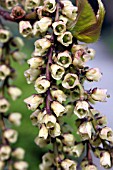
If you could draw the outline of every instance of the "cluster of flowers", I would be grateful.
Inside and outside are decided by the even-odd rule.
[[[59,170],[61,169],[70,170],[77,168],[77,162],[69,158],[78,158],[85,155],[85,159],[82,160],[81,165],[82,169],[85,170],[92,169],[97,170],[97,166],[93,164],[91,157],[91,150],[100,160],[101,167],[110,168],[112,165],[112,159],[113,132],[110,128],[106,126],[106,117],[102,115],[90,105],[96,101],[104,102],[108,96],[106,89],[95,88],[88,91],[84,89],[84,81],[99,81],[102,75],[98,68],[90,68],[85,66],[86,62],[94,58],[95,54],[94,50],[89,48],[85,45],[78,45],[77,41],[66,27],[76,19],[78,10],[69,0],[62,0],[58,1],[52,0],[25,0],[25,10],[35,10],[38,19],[35,23],[27,21],[20,21],[19,26],[20,33],[25,37],[34,36],[39,36],[40,38],[35,43],[35,49],[32,55],[32,58],[27,61],[31,68],[24,72],[28,83],[28,84],[33,83],[38,94],[34,94],[26,99],[25,102],[29,109],[33,111],[30,117],[33,125],[39,128],[39,133],[34,142],[41,147],[43,147],[50,143],[53,145],[53,150],[45,154],[42,159],[44,161],[40,165],[41,170],[51,170],[55,168]],[[81,137],[79,141],[75,138],[74,131],[65,120],[65,117],[69,117],[75,114],[74,118],[76,123],[75,126],[80,137]],[[8,9],[12,8],[12,6],[17,5],[17,1],[6,0],[6,4]]]
[[[22,161],[24,157],[25,153],[24,149],[20,147],[16,148],[13,148],[12,145],[13,144],[17,141],[18,136],[18,132],[12,128],[11,129],[11,125],[20,126],[22,117],[21,113],[15,112],[9,114],[8,111],[10,107],[10,103],[8,100],[8,96],[12,98],[11,99],[15,101],[22,94],[21,90],[17,87],[12,85],[13,79],[16,77],[14,68],[11,67],[11,55],[14,60],[21,62],[20,61],[23,59],[19,57],[20,53],[19,51],[22,46],[23,46],[23,42],[21,38],[17,37],[12,37],[10,31],[5,29],[6,28],[0,28],[0,119],[1,133],[0,152],[0,170],[8,169],[23,170],[27,169],[29,167],[28,166],[27,162]],[[7,98],[5,97],[7,92],[8,95]],[[9,124],[8,128],[6,127],[7,125],[5,124]]]

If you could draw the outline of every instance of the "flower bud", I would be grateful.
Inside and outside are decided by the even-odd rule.
[[[39,136],[40,138],[44,138],[46,140],[48,136],[48,130],[44,124],[42,124],[40,129],[39,132]]]
[[[18,113],[14,112],[16,113],[12,113],[8,116],[10,117],[8,118],[10,122],[17,126],[20,126],[22,117],[23,116],[19,113]]]
[[[11,10],[14,6],[18,5],[18,0],[5,0],[6,6],[7,9]]]
[[[28,109],[33,110],[31,111],[35,111],[38,107],[38,106],[44,102],[44,99],[39,95],[35,94],[25,99],[24,101],[27,105]]]
[[[55,89],[51,90],[51,94],[54,100],[56,100],[61,103],[65,101],[66,101],[67,96],[65,95],[63,91],[59,90],[53,90]]]
[[[95,56],[96,53],[94,49],[90,48],[88,48],[87,51],[88,58],[90,58],[92,60]]]
[[[21,160],[24,159],[25,152],[23,148],[17,148],[12,152],[12,156],[16,158],[17,159]]]
[[[65,32],[66,30],[66,26],[64,22],[62,21],[58,21],[56,22],[55,22],[52,24],[54,33],[55,35],[59,35]]]
[[[37,136],[35,139],[35,144],[39,146],[41,148],[45,147],[48,143],[48,140],[45,140],[44,138]]]
[[[34,69],[38,69],[36,68],[40,67],[44,65],[44,60],[40,57],[32,57],[34,58],[30,58],[27,62],[30,66],[30,68]]]
[[[65,5],[65,1],[61,1],[64,2],[64,4],[63,2],[64,6],[62,10],[62,14],[63,14],[70,19],[74,21],[75,20],[77,16],[78,8],[77,7],[72,5],[73,4],[66,4]]]
[[[53,153],[47,152],[49,153],[44,154],[42,158],[42,160],[43,164],[47,166],[47,167],[52,165],[54,161],[54,157]]]
[[[97,68],[93,68],[89,69],[86,73],[86,78],[90,81],[99,81],[101,79],[102,75],[99,69]]]
[[[14,165],[15,170],[27,170],[28,168],[28,163],[24,161],[18,161],[20,162],[15,162]]]
[[[56,138],[56,137],[61,135],[61,129],[59,124],[57,122],[54,127],[55,128],[52,128],[49,132],[49,133],[52,138]]]
[[[60,80],[63,76],[65,72],[64,68],[56,64],[52,64],[51,67],[51,77],[52,75],[53,79],[57,80]]]
[[[113,133],[112,129],[108,127],[103,127],[105,128],[102,128],[99,134],[99,135],[101,139],[109,141],[113,143]]]
[[[25,9],[28,10],[34,9],[34,8],[39,6],[40,2],[40,0],[26,0],[25,3]]]
[[[10,158],[11,150],[10,146],[6,145],[2,146],[1,145],[0,152],[0,160],[3,161],[8,160]]]
[[[10,106],[10,103],[4,98],[0,98],[0,112],[4,113],[7,112]]]
[[[6,77],[10,75],[11,71],[10,68],[5,65],[0,65],[0,81],[4,81]]]
[[[71,32],[67,31],[63,33],[57,37],[57,40],[63,45],[67,47],[71,44],[72,44],[72,40],[73,36],[72,36]]]
[[[67,159],[63,160],[61,163],[61,167],[65,170],[72,170],[70,169],[76,170],[77,166],[77,163],[75,161]]]
[[[94,165],[88,165],[83,169],[86,170],[98,170],[96,166]]]
[[[45,0],[44,3],[44,8],[47,12],[52,13],[56,10],[56,1],[54,0]]]
[[[65,107],[58,102],[57,101],[53,101],[51,104],[51,108],[57,117],[62,116],[65,112],[66,111]]]
[[[0,161],[0,170],[4,170],[5,164],[3,161]]]
[[[63,81],[62,82],[62,86],[67,89],[71,89],[78,85],[79,85],[79,83],[78,76],[75,74],[67,73],[69,74],[66,74]]]
[[[43,39],[37,39],[39,40],[35,41],[35,50],[33,54],[35,55],[33,56],[44,56],[47,52],[50,46],[51,46],[51,42],[46,38],[41,38]]]
[[[57,57],[57,64],[59,64],[61,66],[66,68],[69,67],[72,62],[72,59],[68,51],[64,51],[64,52],[59,53]]]
[[[93,100],[97,101],[104,102],[107,96],[107,89],[102,89],[94,88],[92,91],[91,96]]]
[[[75,138],[73,134],[70,134],[68,133],[63,135],[63,141],[62,139],[63,144],[65,144],[67,146],[73,146],[75,142]]]
[[[103,151],[101,154],[100,158],[100,162],[101,166],[102,166],[107,169],[111,167],[111,160],[110,153],[106,151]]]
[[[8,42],[9,38],[10,40],[11,34],[8,30],[0,29],[0,43],[4,43]]]
[[[14,51],[12,55],[13,59],[20,64],[23,64],[27,56],[26,55],[26,54],[20,51]]]
[[[22,38],[18,37],[14,37],[11,42],[11,46],[16,48],[21,49],[23,46],[24,48],[24,43]]]
[[[80,143],[76,145],[71,147],[71,151],[75,157],[80,157],[82,154],[84,150],[84,145],[81,143]]]
[[[85,122],[81,124],[78,129],[78,134],[80,134],[84,141],[85,140],[86,140],[90,138],[91,139],[94,132],[94,130],[93,126],[91,122]]]
[[[78,101],[74,109],[74,114],[78,116],[77,117],[81,119],[87,117],[89,113],[89,106],[87,102],[85,101]]]
[[[6,131],[5,129],[3,136],[4,134],[4,137],[9,141],[7,142],[14,143],[17,141],[18,135],[17,131],[13,129],[7,129]]]
[[[105,126],[107,124],[107,120],[106,116],[103,116],[99,117],[95,120],[97,120],[97,124],[101,126]]]
[[[20,21],[19,24],[19,31],[21,35],[22,33],[23,37],[27,37],[31,35],[32,35],[32,27],[29,21]]]
[[[59,18],[59,20],[63,21],[66,25],[68,21],[68,18],[62,15],[60,15]]]
[[[37,78],[35,82],[35,85],[34,86],[36,91],[40,94],[45,93],[48,89],[50,87],[50,83],[46,78],[45,76],[40,76],[42,77]]]
[[[24,76],[25,76],[28,84],[30,84],[34,82],[40,74],[40,70],[38,69],[33,69],[31,68],[29,69],[24,72]]]
[[[15,100],[21,96],[22,92],[19,88],[12,86],[11,85],[8,89],[8,93],[12,99],[13,100]]]
[[[36,111],[31,114],[30,118],[33,126],[37,126],[38,124],[38,116],[41,111],[38,109]]]
[[[48,129],[51,128],[53,128],[55,126],[56,122],[56,117],[53,115],[46,114],[43,119],[43,123],[45,124]]]
[[[33,26],[33,31],[34,35],[38,34],[39,32],[42,33],[46,32],[47,31],[49,26],[52,24],[52,19],[48,17],[44,17],[40,20],[35,22]]]

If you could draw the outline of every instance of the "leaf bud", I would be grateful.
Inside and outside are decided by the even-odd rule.
[[[8,99],[2,98],[0,98],[0,112],[4,113],[7,112],[10,106],[10,103],[6,100]]]
[[[29,21],[20,21],[19,24],[19,29],[20,35],[21,33],[23,37],[27,37],[31,35],[32,35],[32,27]]]
[[[62,82],[62,86],[67,89],[71,89],[78,85],[79,85],[79,83],[78,76],[75,74],[67,73],[69,74],[66,74],[63,81]]]
[[[1,161],[5,161],[9,159],[10,158],[11,150],[10,146],[6,145],[4,145],[0,147],[0,159]]]
[[[13,143],[15,143],[17,141],[18,135],[17,131],[13,129],[9,129],[5,130],[3,134],[4,136],[8,141],[8,142]]]
[[[38,107],[38,106],[44,102],[43,96],[42,98],[40,95],[35,94],[25,99],[24,101],[27,105],[28,109],[33,110],[31,111],[35,111]]]
[[[25,152],[23,148],[17,148],[12,152],[12,156],[16,158],[17,159],[21,160],[24,159]]]
[[[62,116],[65,112],[66,110],[64,106],[58,102],[57,101],[53,101],[51,104],[51,108],[57,117]]]
[[[20,113],[14,112],[15,113],[11,113],[8,118],[10,122],[17,126],[20,126],[21,122],[22,116]]]
[[[63,33],[57,37],[57,40],[63,45],[67,47],[71,44],[72,44],[72,40],[73,36],[72,36],[71,32],[67,31]]]
[[[51,67],[51,74],[52,78],[56,80],[60,80],[63,76],[65,72],[64,68],[56,64],[52,64]]]

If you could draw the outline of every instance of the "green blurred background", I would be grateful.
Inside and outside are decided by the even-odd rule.
[[[26,62],[22,65],[17,64],[17,63],[12,61],[12,65],[17,71],[17,78],[14,83],[16,85],[21,88],[21,89],[23,92],[23,94],[21,98],[20,98],[15,102],[11,101],[12,104],[10,110],[12,112],[18,112],[22,113],[23,117],[21,126],[16,128],[19,132],[19,139],[17,143],[15,145],[19,147],[23,147],[26,151],[26,153],[25,160],[29,162],[29,170],[36,170],[38,169],[38,165],[41,160],[41,158],[45,151],[45,149],[41,149],[37,146],[35,145],[34,140],[35,138],[38,134],[38,130],[37,128],[32,126],[31,122],[29,117],[32,112],[28,110],[26,106],[23,101],[24,99],[28,97],[35,92],[33,85],[28,85],[24,76],[24,71],[30,67],[26,64]],[[104,24],[102,36],[102,40],[111,48],[112,51],[113,41],[112,36],[108,36],[108,31],[110,35],[113,35],[112,27],[113,15],[108,14],[108,12],[107,13]],[[22,51],[26,53],[27,55],[27,59],[31,57],[31,53],[33,52],[34,48],[34,39],[24,39],[25,45]],[[18,32],[17,33],[18,27],[18,25],[17,24],[4,21],[3,21],[5,25],[8,25],[10,29],[13,33],[16,36],[20,36]],[[110,14],[110,10],[111,6],[110,4],[113,4],[113,2],[110,0],[107,3],[103,0],[104,4],[105,3],[107,10]],[[95,1],[90,0],[92,3],[93,7],[97,8],[96,3],[93,2]]]

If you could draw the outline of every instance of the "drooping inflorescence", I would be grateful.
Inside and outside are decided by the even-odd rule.
[[[111,128],[107,127],[106,117],[104,116],[92,106],[97,101],[104,102],[108,96],[106,89],[102,89],[96,88],[85,91],[84,84],[85,81],[93,82],[94,81],[98,82],[101,79],[102,75],[98,68],[89,68],[86,64],[88,61],[94,59],[95,53],[93,49],[87,47],[87,45],[79,42],[79,40],[87,43],[96,41],[99,36],[105,12],[101,0],[98,0],[99,8],[97,15],[95,16],[91,6],[87,0],[76,0],[77,6],[74,6],[70,0],[26,0],[21,2],[24,9],[19,7],[17,0],[12,1],[10,0],[6,0],[6,6],[9,10],[14,7],[9,17],[8,13],[4,17],[7,19],[14,20],[19,23],[19,30],[23,37],[33,37],[37,38],[34,44],[35,48],[30,59],[26,62],[29,64],[30,68],[24,72],[28,84],[33,84],[36,91],[36,93],[24,100],[28,107],[33,112],[30,116],[33,126],[36,126],[39,131],[38,135],[35,140],[35,143],[42,148],[50,144],[51,150],[42,157],[42,162],[39,166],[40,170],[55,170],[53,169],[75,170],[81,165],[82,170],[97,170],[97,166],[93,163],[92,152],[100,161],[101,166],[107,169],[113,166],[113,132]],[[70,120],[74,122],[74,126],[69,124]]]
[[[6,169],[11,170],[15,169],[16,170],[24,170],[28,168],[28,166],[27,162],[23,161],[25,153],[24,149],[20,147],[15,148],[13,145],[17,140],[18,138],[18,132],[11,126],[20,126],[21,122],[22,116],[21,114],[17,112],[18,111],[9,113],[10,106],[10,102],[9,97],[13,100],[15,101],[22,93],[22,91],[17,87],[12,85],[14,78],[15,80],[16,73],[15,69],[11,66],[11,58],[12,58],[20,63],[20,59],[16,56],[18,56],[20,52],[20,48],[24,45],[22,39],[19,37],[13,37],[10,31],[5,28],[2,26],[0,29],[0,124],[1,132],[0,139],[1,137],[0,146],[0,170],[4,170]],[[21,60],[22,62],[22,57]]]

